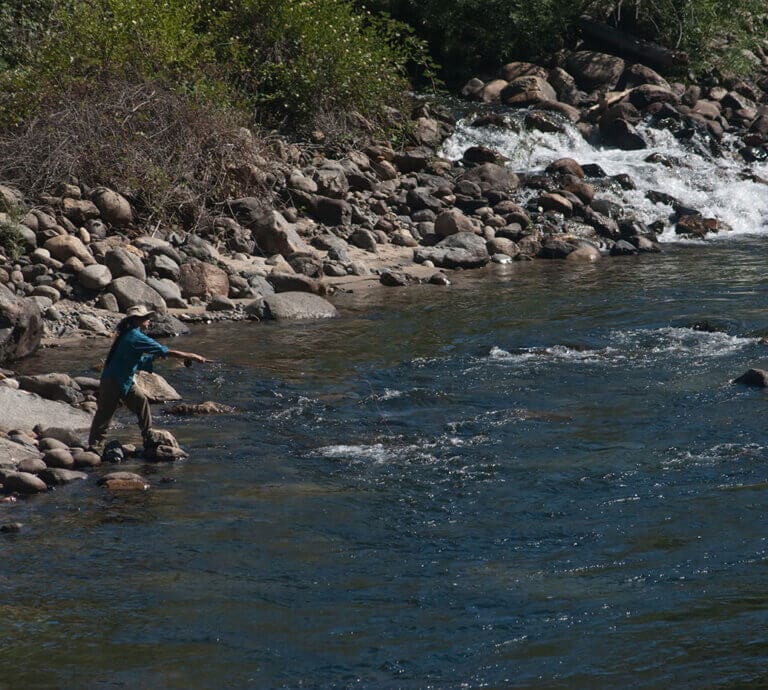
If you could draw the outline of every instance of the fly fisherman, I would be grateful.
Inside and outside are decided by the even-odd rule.
[[[89,433],[89,447],[100,453],[112,418],[120,402],[124,402],[127,408],[136,414],[146,449],[151,431],[151,416],[149,403],[146,397],[134,384],[134,375],[137,370],[151,371],[153,359],[157,357],[170,357],[204,363],[212,361],[197,354],[170,349],[146,335],[151,319],[156,313],[142,304],[128,308],[125,317],[117,324],[117,334],[109,352],[101,376],[97,408]]]

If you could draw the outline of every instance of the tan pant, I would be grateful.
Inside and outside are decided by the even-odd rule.
[[[145,396],[138,390],[136,386],[132,385],[127,394],[123,395],[121,388],[115,380],[110,378],[101,378],[97,408],[91,427],[89,437],[89,447],[100,447],[104,440],[113,416],[122,400],[127,408],[136,414],[143,439],[145,442],[151,429],[151,415],[149,402]]]

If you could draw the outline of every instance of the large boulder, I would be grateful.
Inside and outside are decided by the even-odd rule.
[[[112,282],[113,277],[108,267],[101,264],[95,264],[85,267],[77,276],[80,285],[89,290],[99,291],[104,289]]]
[[[607,122],[601,122],[599,130],[602,138],[605,143],[623,150],[640,150],[646,148],[647,144],[643,138],[631,123],[621,117]]]
[[[434,247],[416,249],[414,253],[414,262],[423,263],[428,260],[433,262],[435,266],[443,268],[475,268],[480,267],[488,263],[490,259],[485,240],[474,233],[461,232],[450,236],[441,241]]]
[[[21,192],[15,188],[4,185],[0,185],[0,212],[15,212],[21,205],[23,201],[23,196]]]
[[[66,427],[79,430],[88,429],[91,423],[91,416],[85,412],[65,403],[45,399],[28,392],[0,386],[0,410],[2,410],[2,423],[11,428],[16,427],[25,428],[33,420],[43,428],[55,427]]]
[[[158,292],[142,281],[132,276],[126,276],[113,280],[109,287],[109,291],[114,295],[117,300],[120,309],[123,313],[132,306],[143,304],[162,314],[167,313],[167,307],[165,301]]]
[[[130,225],[133,219],[131,207],[128,201],[119,194],[107,188],[99,187],[94,190],[91,195],[92,200],[100,212],[102,218],[105,222],[114,227],[124,227]]]
[[[163,377],[158,374],[145,371],[138,371],[134,377],[134,384],[147,398],[151,402],[160,402],[180,400],[181,396]]]
[[[36,351],[40,344],[43,331],[43,321],[39,306],[34,299],[18,298],[4,286],[0,284],[0,362],[22,358]],[[0,410],[4,409],[0,404]]]
[[[82,402],[84,397],[79,385],[69,375],[62,373],[50,373],[31,376],[17,376],[20,389],[34,393],[48,399],[74,404]]]
[[[163,278],[149,278],[146,283],[159,293],[169,307],[174,308],[187,308],[188,304],[183,298],[181,291],[177,283],[169,279]]]
[[[315,218],[322,223],[329,226],[350,225],[352,221],[353,210],[351,205],[344,200],[317,195],[312,213]],[[297,235],[293,235],[289,226],[284,236],[275,235],[275,238],[288,253],[292,250],[299,252],[298,247],[304,242]],[[277,252],[288,256],[284,252]]]
[[[72,235],[58,235],[47,240],[43,246],[48,250],[53,258],[63,263],[72,257],[77,257],[85,266],[95,264],[94,258],[80,239]]]
[[[64,216],[77,226],[85,225],[89,221],[99,218],[99,210],[93,202],[87,200],[70,198],[64,198],[62,204],[62,212]]]
[[[557,96],[556,91],[548,81],[542,77],[530,75],[531,76],[521,76],[511,81],[501,90],[500,97],[504,104],[523,107],[536,104],[547,101],[557,101]]]
[[[617,84],[624,71],[626,63],[623,59],[611,55],[590,51],[578,51],[568,58],[565,65],[566,69],[574,78],[578,86],[586,91],[591,91],[597,89],[613,89]]]
[[[132,276],[142,281],[146,280],[146,270],[140,257],[136,254],[121,247],[115,247],[106,253],[104,262],[115,279],[125,276]]]
[[[45,492],[48,488],[45,482],[34,474],[23,472],[13,472],[3,476],[2,483],[5,491],[12,492],[24,495]]]
[[[226,272],[215,265],[199,261],[192,261],[180,267],[179,286],[184,298],[195,297],[206,299],[216,295],[228,297],[229,289],[229,280]]]
[[[268,209],[262,213],[255,216],[248,225],[257,244],[261,250],[267,254],[281,254],[285,256],[295,253],[313,253],[312,249],[299,235],[294,225],[290,224],[279,212]]]
[[[472,168],[464,174],[462,179],[473,182],[479,186],[482,193],[486,193],[490,191],[503,192],[508,192],[517,189],[520,184],[518,176],[511,170],[503,166],[492,163],[485,163]]]
[[[305,275],[293,274],[278,271],[274,271],[266,277],[266,280],[271,287],[273,293],[298,292],[304,292],[318,294],[322,291],[324,287],[323,283],[318,280]]]
[[[434,229],[436,234],[443,238],[452,235],[463,232],[474,233],[474,226],[470,218],[468,217],[458,209],[453,208],[442,212],[437,216],[434,222]]]
[[[0,435],[0,467],[8,466],[13,467],[17,467],[21,471],[33,472],[42,468],[45,465],[42,461],[40,452],[33,446],[14,442]]]
[[[680,98],[673,92],[669,86],[664,86],[652,84],[644,84],[633,88],[629,95],[629,100],[634,106],[640,110],[644,110],[653,103],[670,103],[677,106],[680,102]]]
[[[317,186],[319,195],[335,199],[343,199],[349,190],[349,182],[341,166],[337,163],[328,161],[321,167],[315,170],[313,175],[313,179]]]
[[[336,308],[329,302],[320,296],[304,292],[285,292],[277,294],[269,295],[248,306],[248,313],[262,319],[287,320],[296,320],[330,318],[338,316]]]
[[[734,383],[759,387],[768,387],[768,371],[756,368],[752,368],[734,380]]]

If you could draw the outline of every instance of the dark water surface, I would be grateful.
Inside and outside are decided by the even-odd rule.
[[[238,415],[180,420],[158,412],[159,423],[175,431],[191,457],[177,465],[135,466],[149,477],[154,489],[141,496],[112,496],[88,482],[0,509],[0,519],[25,522],[22,533],[0,538],[0,688],[465,688],[754,688],[768,686],[768,545],[766,541],[768,454],[766,393],[729,383],[750,366],[768,367],[768,349],[756,339],[766,328],[766,249],[758,239],[730,245],[668,248],[664,255],[581,266],[541,261],[464,274],[450,289],[429,286],[338,297],[341,320],[297,325],[231,324],[201,327],[177,346],[217,356],[220,365],[163,371],[189,401],[216,400],[238,407]],[[49,368],[84,373],[96,352],[47,352]]]

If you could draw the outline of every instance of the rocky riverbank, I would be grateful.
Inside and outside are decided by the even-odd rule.
[[[600,168],[568,158],[553,159],[544,170],[514,170],[497,151],[481,146],[469,147],[458,162],[440,156],[442,144],[457,124],[449,108],[424,102],[412,112],[411,145],[398,149],[383,141],[336,158],[320,154],[316,145],[301,147],[280,141],[262,167],[233,167],[230,174],[254,180],[254,189],[270,188],[270,194],[216,201],[206,216],[168,227],[144,223],[129,194],[68,179],[55,181],[50,193],[33,198],[9,184],[0,184],[0,361],[9,362],[71,337],[107,339],[123,313],[134,304],[147,304],[159,313],[152,336],[177,336],[198,320],[330,318],[336,315],[333,293],[376,285],[399,287],[422,282],[450,285],[450,271],[477,268],[492,262],[543,260],[586,261],[660,251],[657,235],[671,227],[680,235],[699,237],[729,229],[720,219],[706,216],[660,189],[647,192],[650,200],[669,210],[667,219],[647,226],[633,210],[602,198],[604,189],[633,187],[630,174],[608,175]],[[648,66],[600,53],[580,51],[549,67],[517,62],[504,65],[496,79],[471,79],[463,89],[474,126],[501,129],[519,126],[508,109],[523,109],[526,130],[557,133],[574,124],[586,139],[621,149],[638,150],[648,146],[637,124],[666,129],[693,150],[707,156],[728,156],[743,162],[745,176],[766,185],[748,166],[768,156],[768,58],[753,56],[763,64],[756,80],[730,79],[704,86],[669,82]],[[0,421],[0,479],[7,493],[28,493],[78,478],[103,460],[91,457],[75,430],[86,428],[95,403],[97,381],[60,375],[19,377],[9,368],[0,379],[0,396],[14,395],[0,409],[28,409],[32,402],[57,406],[17,420],[6,413]],[[77,415],[54,434],[65,408]],[[655,153],[647,162],[662,166],[676,164]],[[124,477],[113,487],[145,486]]]

